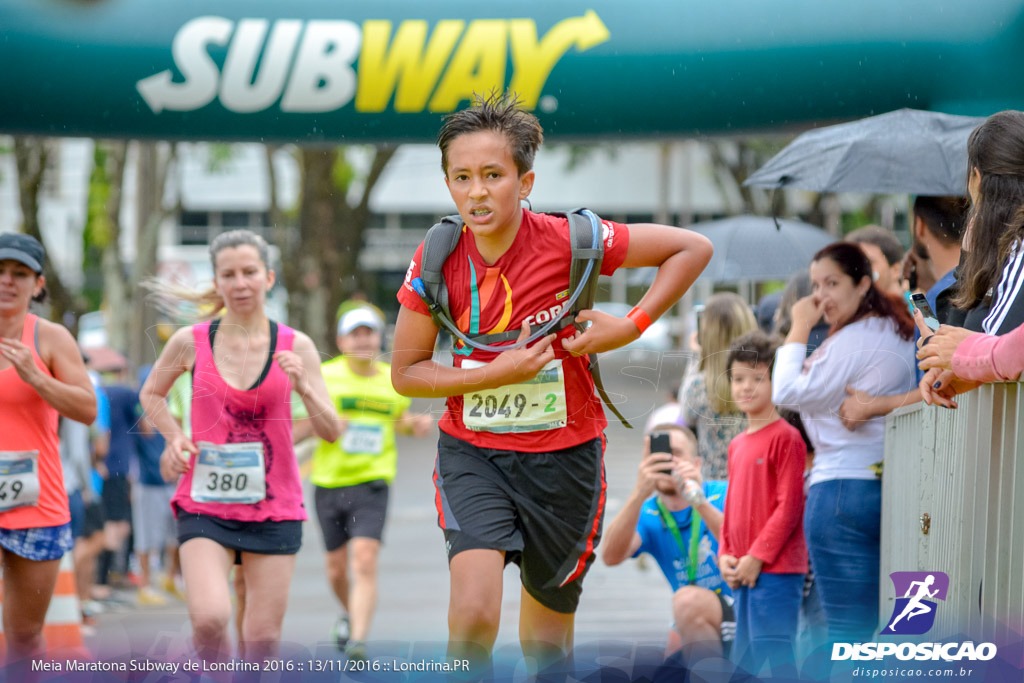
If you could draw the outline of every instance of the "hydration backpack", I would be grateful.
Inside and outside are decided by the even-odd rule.
[[[466,335],[453,322],[449,307],[448,290],[442,274],[443,266],[455,248],[461,236],[463,221],[459,215],[445,216],[429,230],[425,238],[421,258],[420,277],[412,280],[410,284],[427,306],[436,326],[446,330],[469,346],[489,351],[498,352],[521,347],[552,332],[557,332],[572,324],[582,332],[586,325],[575,320],[578,313],[593,306],[597,290],[604,250],[600,220],[593,212],[583,208],[564,213],[548,214],[568,218],[571,246],[571,258],[569,288],[570,295],[560,312],[523,342],[496,347],[491,344],[518,340],[520,329],[512,329],[497,333]],[[626,428],[633,428],[610,400],[602,382],[596,354],[588,354],[588,367],[599,395],[604,403]]]

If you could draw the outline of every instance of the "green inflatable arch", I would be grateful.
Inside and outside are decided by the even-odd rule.
[[[1017,0],[863,0],[840,2],[817,0],[645,0],[633,3],[607,0],[503,3],[376,0],[359,3],[333,0],[182,0],[172,3],[118,0],[6,0],[0,8],[0,133],[139,138],[359,142],[432,140],[440,115],[462,106],[474,92],[510,88],[540,117],[550,138],[575,139],[682,136],[796,126],[858,117],[905,107],[978,115],[1024,106],[1024,2]]]

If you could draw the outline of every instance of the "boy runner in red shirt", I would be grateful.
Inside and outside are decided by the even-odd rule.
[[[654,284],[626,319],[586,310],[576,319],[593,323],[582,335],[571,326],[524,346],[497,353],[456,345],[452,367],[432,360],[438,328],[411,282],[420,276],[423,247],[418,248],[397,298],[402,305],[397,322],[391,376],[396,391],[410,397],[448,397],[434,475],[439,523],[445,534],[452,586],[449,609],[449,656],[487,663],[500,621],[503,567],[510,561],[520,565],[523,584],[519,633],[525,655],[541,668],[558,660],[572,649],[574,616],[584,575],[594,559],[604,508],[603,430],[607,423],[588,368],[586,354],[612,350],[638,338],[644,329],[678,300],[708,263],[713,249],[705,238],[687,230],[652,224],[624,225],[602,220],[604,256],[600,273],[609,275],[619,267],[659,266]],[[537,119],[504,96],[494,95],[447,117],[438,137],[444,178],[464,224],[459,241],[443,267],[452,318],[462,331],[474,334],[520,330],[519,340],[526,340],[532,329],[556,316],[567,293],[571,260],[568,220],[521,209],[534,184],[533,158],[544,137]]]

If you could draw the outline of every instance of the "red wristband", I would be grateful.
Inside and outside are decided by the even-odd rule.
[[[652,322],[648,314],[643,310],[637,306],[634,306],[626,316],[628,319],[632,320],[639,330],[640,334],[643,334],[646,329],[652,324]]]

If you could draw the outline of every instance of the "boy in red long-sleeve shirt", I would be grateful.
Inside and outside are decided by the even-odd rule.
[[[728,453],[729,495],[725,505],[719,564],[722,575],[734,592],[737,628],[732,655],[756,672],[767,658],[773,665],[793,663],[792,644],[795,638],[808,557],[803,530],[804,495],[802,482],[807,448],[798,431],[779,416],[772,402],[771,370],[776,347],[764,333],[756,331],[735,339],[730,348],[727,366],[733,400],[748,419],[749,428],[731,441]]]

